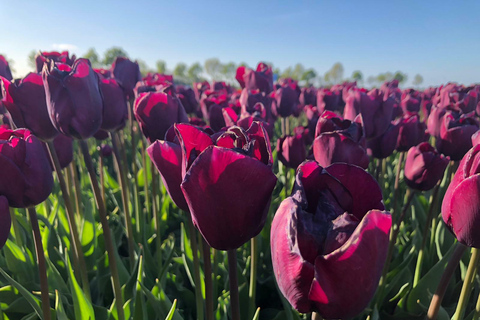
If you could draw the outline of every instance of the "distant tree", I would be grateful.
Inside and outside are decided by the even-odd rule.
[[[248,68],[249,67],[247,63],[245,62],[241,62],[241,64],[240,62],[238,66],[243,66]]]
[[[162,60],[158,60],[156,63],[156,71],[161,74],[165,74],[167,71],[166,66],[166,62]]]
[[[352,73],[352,78],[354,81],[358,81],[359,82],[363,81],[363,75],[361,71],[357,70]]]
[[[408,78],[407,74],[400,72],[402,71],[398,71],[393,75],[393,79],[398,80],[400,84],[405,83]]]
[[[36,70],[36,64],[35,57],[37,53],[37,51],[36,50],[32,50],[28,55],[28,66],[34,70]]]
[[[144,60],[138,59],[135,61],[138,63],[140,71],[143,77],[144,76],[149,72],[153,72],[155,71],[151,69]]]
[[[299,80],[301,80],[302,75],[305,73],[305,69],[303,65],[301,63],[297,63],[294,67],[293,69],[291,78],[298,81]]]
[[[236,65],[234,62],[230,62],[225,64],[224,64],[221,69],[221,72],[225,81],[232,82],[234,82],[236,73],[237,66]]]
[[[119,47],[112,47],[108,49],[107,49],[105,53],[104,52],[104,57],[102,61],[103,64],[108,67],[111,65],[118,56],[127,57],[128,59],[128,55],[127,53],[123,48]]]
[[[204,66],[205,72],[210,76],[212,80],[219,80],[221,74],[222,68],[222,64],[218,58],[210,58],[205,61]]]
[[[173,75],[179,79],[180,80],[184,80],[186,77],[187,66],[185,63],[179,62],[175,67],[173,73]]]
[[[197,82],[201,80],[200,74],[203,72],[203,69],[200,63],[199,62],[195,62],[189,67],[187,71],[187,75],[188,79],[192,82]]]
[[[418,86],[422,84],[424,79],[423,78],[420,74],[416,74],[413,80],[413,84],[416,86]]]
[[[292,67],[288,67],[281,73],[280,77],[283,78],[291,78],[293,74],[293,70]]]
[[[325,81],[329,83],[335,84],[339,83],[343,80],[344,70],[342,63],[336,62],[329,71],[327,71],[324,77]]]
[[[309,70],[304,71],[300,78],[300,80],[302,80],[306,82],[308,84],[310,84],[311,81],[316,78],[317,74],[316,74],[315,70],[310,68],[311,69],[307,69]]]
[[[101,67],[102,65],[100,61],[99,57],[95,49],[93,47],[89,49],[88,50],[83,56],[84,58],[89,59],[92,65],[92,67],[97,68]]]

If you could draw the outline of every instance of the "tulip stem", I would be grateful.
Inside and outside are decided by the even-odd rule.
[[[214,320],[214,304],[213,297],[212,274],[212,267],[211,262],[210,247],[202,236],[202,246],[204,266],[205,286],[205,292],[206,314],[206,320]]]
[[[106,195],[105,188],[104,169],[104,157],[100,151],[99,158],[99,166],[98,171],[99,169],[100,180],[101,190],[102,200],[105,204],[106,206]]]
[[[80,145],[86,167],[89,174],[90,180],[94,194],[98,209],[103,231],[105,244],[107,252],[114,294],[116,303],[118,318],[120,320],[125,320],[125,317],[123,307],[123,298],[119,278],[114,246],[111,231],[108,222],[106,210],[104,203],[101,199],[101,194],[93,164],[89,151],[87,142],[84,140],[79,140]]]
[[[42,240],[38,222],[37,214],[35,208],[36,207],[28,207],[27,209],[30,219],[33,234],[38,266],[40,280],[41,294],[42,307],[43,315],[44,320],[50,320],[51,318],[50,309],[49,290],[47,274],[46,267],[46,262],[42,244]]]
[[[256,280],[257,276],[258,254],[258,241],[256,236],[251,239],[251,251],[250,270],[250,274],[249,297],[249,319],[253,318],[256,311]]]
[[[418,254],[414,277],[413,286],[415,288],[420,280],[423,261],[424,259],[424,250],[426,245],[428,233],[430,229],[430,225],[432,218],[434,210],[436,207],[436,202],[440,187],[441,181],[436,184],[436,185],[430,198],[429,210],[427,215],[426,222],[423,232],[422,242]]]
[[[397,214],[397,201],[399,192],[399,188],[400,176],[404,158],[405,153],[401,151],[398,159],[394,188],[394,192],[392,204],[392,221],[396,221],[395,217]]]
[[[312,312],[312,320],[323,320],[323,316],[322,318],[317,312]]]
[[[480,251],[476,248],[472,248],[472,252],[470,260],[463,284],[461,292],[455,313],[452,319],[457,320],[463,319],[466,307],[469,300],[473,282],[473,279],[475,275],[477,266],[480,259]]]
[[[123,206],[125,217],[125,223],[127,236],[129,257],[130,259],[130,266],[132,269],[135,267],[134,244],[132,223],[130,214],[129,205],[128,186],[126,182],[126,172],[122,162],[121,157],[119,150],[117,138],[115,134],[111,133],[111,137],[114,155],[117,164],[118,172],[118,176],[120,181],[120,185],[122,197]]]
[[[240,320],[240,316],[239,295],[238,289],[237,266],[237,258],[236,249],[226,251],[228,254],[229,276],[230,292],[230,304],[231,310],[232,320]]]
[[[144,178],[144,196],[145,202],[144,200],[147,215],[149,214],[151,206],[150,205],[150,198],[148,185],[149,185],[148,181],[149,173],[147,169],[147,165],[146,142],[144,138],[143,137],[139,140],[141,141],[142,162]],[[145,215],[141,215],[139,218],[139,227],[137,227],[137,231],[142,235],[144,232],[144,221]]]
[[[202,320],[204,319],[203,302],[202,288],[200,274],[200,267],[198,255],[198,250],[196,236],[196,232],[194,227],[189,213],[187,212],[188,216],[186,218],[187,222],[187,226],[189,234],[190,242],[193,258],[194,269],[193,271],[195,290],[197,319]]]
[[[474,315],[472,319],[475,320],[480,319],[480,293],[477,299],[475,310],[475,311]]]
[[[66,184],[57,154],[52,141],[47,143],[47,144],[51,159],[54,166],[64,202],[69,226],[72,237],[74,262],[78,262],[79,266],[82,286],[84,292],[88,300],[91,302],[90,287],[84,255],[80,240],[74,213],[73,207],[70,196],[68,193]],[[77,192],[80,188],[75,185]]]

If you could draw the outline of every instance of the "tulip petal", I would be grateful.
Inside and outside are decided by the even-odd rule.
[[[214,144],[210,136],[201,130],[194,126],[189,124],[175,124],[175,130],[181,146],[183,158],[182,159],[182,177],[184,177],[187,171],[190,167],[197,156],[209,146]]]

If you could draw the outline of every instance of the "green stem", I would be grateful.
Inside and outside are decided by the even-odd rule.
[[[37,215],[36,211],[34,207],[28,207],[27,209],[32,227],[33,234],[38,266],[40,280],[41,294],[42,308],[44,320],[51,320],[50,308],[49,291],[45,257],[43,249],[41,235],[39,227]]]
[[[126,182],[126,170],[122,163],[120,154],[118,144],[117,138],[115,134],[111,133],[111,137],[114,155],[117,165],[121,191],[124,212],[126,231],[128,245],[128,249],[130,262],[130,267],[133,268],[135,267],[134,240],[132,224],[130,213],[129,206],[128,186]]]
[[[104,168],[104,158],[102,154],[100,152],[99,159],[99,167],[98,169],[100,177],[100,182],[102,199],[106,206],[106,194],[105,187]]]
[[[474,315],[472,319],[475,320],[476,320],[480,319],[480,294],[479,294],[476,305],[475,310],[475,311]]]
[[[147,162],[146,143],[144,138],[140,138],[141,144],[142,160],[144,179],[144,191],[145,207],[147,215],[149,214],[150,210],[150,198],[148,184],[149,171],[147,169]],[[143,234],[143,223],[139,223],[139,228],[138,226],[137,231],[141,234]],[[145,215],[140,215],[142,216],[138,218],[140,219],[144,219]]]
[[[429,210],[427,215],[426,222],[423,232],[422,242],[419,251],[417,259],[413,284],[413,287],[416,287],[421,276],[421,271],[424,258],[424,251],[426,243],[428,237],[428,233],[430,229],[430,225],[432,218],[434,210],[436,207],[437,198],[439,191],[440,185],[440,181],[434,188],[433,192],[430,198]]]
[[[251,251],[250,274],[249,297],[249,320],[253,317],[256,311],[256,282],[257,276],[258,254],[258,240],[256,236],[251,239]]]
[[[210,247],[202,236],[202,246],[204,266],[205,286],[205,292],[206,314],[206,320],[214,320],[214,303],[213,298],[212,275],[212,267],[211,262]]]
[[[394,189],[394,193],[391,211],[392,209],[392,221],[396,221],[397,209],[397,201],[399,192],[399,188],[400,176],[403,163],[404,155],[405,157],[405,152],[401,152],[398,159],[396,174],[395,179]]]
[[[47,145],[55,170],[62,194],[67,215],[67,218],[70,230],[72,236],[74,264],[78,263],[80,267],[78,267],[81,279],[82,287],[88,300],[91,302],[90,287],[84,255],[75,219],[75,215],[70,195],[68,193],[66,184],[58,158],[52,140]],[[75,186],[77,192],[80,189]]]
[[[453,254],[449,261],[447,266],[444,271],[441,278],[434,295],[432,299],[428,310],[426,320],[436,320],[438,315],[439,310],[444,296],[451,278],[453,275],[461,259],[467,248],[466,246],[462,244],[457,242],[455,246],[456,246]]]
[[[469,300],[470,295],[475,274],[476,268],[480,259],[480,251],[476,248],[472,248],[472,253],[465,278],[463,284],[461,292],[455,313],[452,319],[457,320],[463,319],[466,307]]]
[[[123,307],[123,298],[120,284],[113,240],[110,228],[108,222],[106,209],[103,201],[101,201],[101,193],[99,187],[92,160],[88,148],[88,143],[84,140],[79,140],[80,145],[86,167],[89,174],[90,180],[94,194],[98,209],[103,231],[105,244],[107,252],[114,294],[116,303],[118,318],[120,320],[125,320],[125,317]]]
[[[237,257],[236,250],[227,250],[228,256],[229,275],[230,295],[230,303],[232,320],[240,320],[240,316],[239,295],[238,289],[237,266]]]
[[[187,212],[188,216],[186,217],[187,223],[188,233],[189,231],[190,245],[192,250],[194,267],[193,274],[194,278],[196,303],[197,315],[197,319],[202,320],[204,319],[203,302],[202,287],[200,275],[200,267],[198,255],[198,250],[196,238],[196,232],[194,227],[189,213]]]

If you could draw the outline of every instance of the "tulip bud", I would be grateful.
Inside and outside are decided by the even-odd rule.
[[[120,86],[117,83],[115,79],[101,79],[99,85],[100,83],[100,90],[102,94],[104,103],[103,108],[103,113],[101,129],[107,131],[116,131],[122,129],[125,125],[126,121],[128,118],[128,109],[124,93]]]
[[[141,75],[138,63],[130,61],[128,58],[122,57],[117,57],[112,65],[112,72],[114,77],[118,83],[124,90],[125,94],[129,99],[134,97],[133,89],[135,88],[137,82],[141,80]]]
[[[421,121],[417,115],[407,116],[406,117],[399,119],[395,121],[395,125],[399,125],[399,132],[396,146],[396,150],[401,152],[408,151],[411,147],[419,144],[424,141],[428,140],[428,133],[426,130],[426,125]]]
[[[0,77],[3,77],[10,81],[13,79],[11,71],[8,62],[3,55],[0,55]],[[1,98],[1,94],[0,96]]]
[[[306,158],[306,152],[304,138],[300,135],[293,136],[285,136],[278,139],[277,144],[277,157],[286,167],[291,168],[297,168]]]

